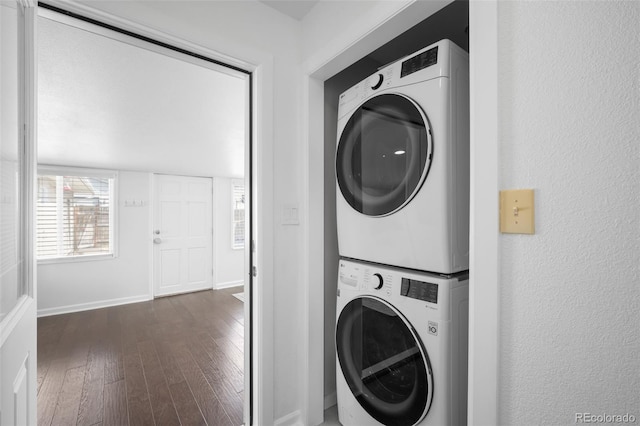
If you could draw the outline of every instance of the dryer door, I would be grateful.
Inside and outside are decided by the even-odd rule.
[[[390,214],[400,209],[410,201],[420,188],[428,173],[432,155],[432,136],[427,117],[416,103],[408,97],[397,94],[383,94],[367,100],[351,116],[341,134],[336,155],[336,172],[339,188],[346,201],[357,211],[369,216],[382,216]]]
[[[354,299],[345,306],[337,321],[336,338],[337,355],[342,372],[351,391],[360,404],[373,418],[385,425],[414,425],[424,418],[430,407],[433,391],[432,373],[427,354],[416,332],[404,317],[393,306],[380,299],[366,296]]]

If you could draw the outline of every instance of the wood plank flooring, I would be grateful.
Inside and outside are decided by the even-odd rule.
[[[151,425],[223,425],[238,426],[243,423],[244,304],[231,295],[242,290],[236,288],[200,292],[156,299],[152,301],[38,319],[38,425],[126,426]]]

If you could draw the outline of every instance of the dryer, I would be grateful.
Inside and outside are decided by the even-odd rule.
[[[448,277],[342,259],[339,264],[336,331],[338,412],[340,423],[345,426],[382,425],[393,426],[466,425],[467,401],[468,276],[464,274]]]
[[[338,247],[341,256],[389,265],[447,274],[468,270],[469,196],[469,87],[468,54],[449,40],[443,40],[387,66],[339,96],[336,161]]]

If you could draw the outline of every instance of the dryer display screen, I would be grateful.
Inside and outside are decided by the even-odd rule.
[[[430,283],[406,278],[402,278],[401,291],[401,295],[404,296],[433,303],[437,303],[438,295],[438,284]]]
[[[437,56],[438,48],[437,46],[419,54],[403,62],[401,68],[401,78],[423,69],[428,67],[437,63]]]

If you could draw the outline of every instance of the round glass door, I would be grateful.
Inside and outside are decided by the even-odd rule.
[[[396,94],[383,94],[370,99],[358,108],[349,119],[341,135],[336,155],[336,174],[339,187],[346,201],[358,212],[371,216],[384,216],[397,211],[409,202],[419,189],[427,175],[431,161],[432,151],[431,131],[426,117],[415,102],[404,96]]]
[[[339,363],[349,388],[360,404],[374,419],[386,425],[405,426],[415,425],[427,414],[431,402],[433,390],[431,370],[426,352],[410,324],[389,304],[379,299],[370,297],[361,297],[350,301],[340,314],[336,330],[336,344]]]

